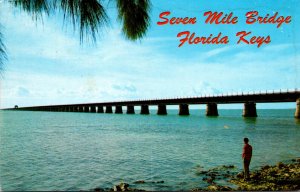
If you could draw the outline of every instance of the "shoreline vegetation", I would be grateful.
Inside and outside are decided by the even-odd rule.
[[[207,170],[203,170],[203,167],[197,166],[194,171],[197,176],[199,176],[199,182],[203,182],[207,184],[207,186],[203,188],[199,188],[189,189],[189,191],[287,191],[300,190],[300,157],[291,160],[286,163],[280,162],[275,165],[267,165],[263,166],[258,169],[251,171],[249,181],[244,180],[243,172],[241,172],[233,165],[225,165],[217,167]],[[119,184],[112,187],[114,188],[95,188],[94,191],[146,191],[146,190],[135,188],[131,188],[129,183],[121,183]],[[137,185],[142,187],[143,184],[150,183],[164,183],[164,181],[149,181],[139,180],[131,184],[135,186]]]

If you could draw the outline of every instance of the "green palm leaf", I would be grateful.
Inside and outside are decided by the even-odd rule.
[[[85,37],[89,37],[90,35],[95,42],[96,38],[96,34],[99,32],[99,28],[108,23],[108,17],[102,5],[96,0],[61,0],[60,3],[60,7],[62,10],[64,14],[64,19],[67,20],[69,19],[73,25],[74,29],[76,29],[76,25],[79,25],[80,33],[80,41],[82,42],[84,38]]]
[[[5,47],[3,43],[2,38],[3,37],[1,31],[0,32],[0,75],[2,70],[3,72],[4,63],[3,63],[6,58],[6,56]],[[1,30],[1,25],[0,28]]]
[[[123,26],[122,28],[123,32],[127,38],[131,40],[135,40],[141,38],[145,35],[150,23],[150,18],[148,14],[150,8],[150,4],[149,0],[117,0],[117,6],[119,14],[118,17],[121,22],[122,22]]]
[[[43,13],[45,13],[48,15],[51,9],[51,5],[48,0],[12,0],[14,1],[9,1],[14,4],[15,7],[19,7],[20,8],[24,11],[29,13],[36,19],[41,16],[42,16]]]

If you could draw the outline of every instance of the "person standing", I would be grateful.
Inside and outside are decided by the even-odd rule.
[[[244,138],[244,144],[242,156],[243,160],[244,168],[244,178],[245,180],[249,180],[250,178],[249,168],[252,156],[252,147],[249,143],[248,145],[249,140],[248,138]]]

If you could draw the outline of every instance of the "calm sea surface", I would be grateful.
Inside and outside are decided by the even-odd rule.
[[[0,186],[2,190],[90,190],[98,187],[103,188],[108,188],[121,182],[129,183],[131,187],[149,190],[173,190],[190,189],[207,185],[197,173],[198,168],[205,170],[224,165],[236,165],[236,171],[242,170],[241,153],[244,137],[249,137],[250,143],[253,147],[253,157],[250,168],[254,169],[264,164],[274,164],[278,162],[300,157],[300,121],[293,118],[294,109],[290,110],[258,110],[259,117],[255,119],[246,119],[241,117],[242,110],[219,110],[220,117],[214,118],[205,117],[204,110],[191,110],[191,115],[187,117],[177,116],[177,110],[168,110],[169,114],[165,116],[157,116],[153,110],[151,115],[102,114],[84,113],[0,111]],[[146,184],[133,184],[139,180],[145,180]],[[164,183],[154,183],[158,181],[164,181]]]

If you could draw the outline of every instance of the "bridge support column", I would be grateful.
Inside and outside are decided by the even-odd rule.
[[[79,111],[78,106],[74,106],[73,109],[74,112],[78,112]]]
[[[79,106],[78,109],[79,112],[83,112],[84,110],[83,106]]]
[[[243,117],[257,117],[256,104],[255,102],[246,102],[248,103],[244,103]]]
[[[167,111],[166,106],[167,105],[162,104],[158,105],[158,108],[157,115],[167,115]]]
[[[149,106],[147,105],[143,105],[141,106],[141,110],[140,114],[147,114],[145,115],[150,114],[149,110]]]
[[[130,114],[135,114],[134,106],[127,106],[127,112],[125,113]]]
[[[84,112],[89,112],[89,106],[84,106]]]
[[[89,112],[96,113],[96,106],[91,106],[91,111]]]
[[[115,109],[115,113],[118,114],[122,114],[123,113],[122,108],[122,106],[116,106]]]
[[[112,106],[106,106],[105,114],[106,113],[112,113]]]
[[[189,111],[189,107],[188,104],[180,104],[179,107],[179,115],[190,115]]]
[[[218,113],[217,104],[215,103],[208,103],[206,109],[206,116],[218,116],[219,114]]]
[[[295,114],[295,118],[300,119],[300,98],[298,98],[296,102],[296,109]]]
[[[98,106],[97,109],[97,113],[104,113],[104,111],[103,106]]]

